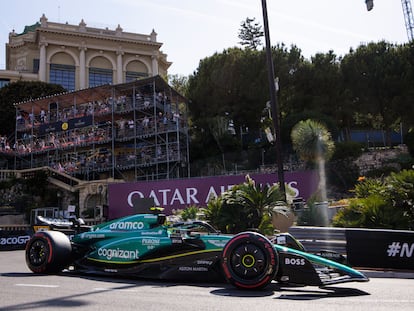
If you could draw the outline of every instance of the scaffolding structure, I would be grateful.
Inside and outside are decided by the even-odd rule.
[[[82,180],[94,180],[111,178],[129,181],[167,179],[189,177],[189,151],[187,117],[187,100],[174,90],[160,76],[156,76],[123,84],[113,85],[105,85],[56,95],[15,104],[16,112],[16,125],[14,146],[2,152],[13,160],[12,168],[16,170],[41,167],[49,167]]]
[[[402,4],[403,11],[408,39],[410,42],[414,40],[414,21],[413,14],[411,6],[411,0],[401,0]]]

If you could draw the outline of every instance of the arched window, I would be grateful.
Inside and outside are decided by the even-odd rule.
[[[103,57],[95,57],[91,62],[89,68],[89,87],[100,86],[98,85],[108,84],[112,84],[113,82],[113,72],[112,67],[109,61]]]
[[[49,81],[52,83],[62,85],[66,90],[71,91],[75,90],[75,75],[76,69],[73,60],[71,56],[65,53],[57,53],[52,57],[50,67]]]
[[[146,66],[141,62],[139,61],[133,61],[127,64],[125,82],[129,82],[143,78],[148,77],[148,74]]]

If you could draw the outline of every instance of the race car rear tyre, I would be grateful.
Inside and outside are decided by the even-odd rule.
[[[237,235],[227,242],[222,252],[222,259],[221,263],[225,278],[230,283],[238,288],[245,289],[260,289],[265,287],[273,280],[278,268],[278,255],[272,243],[267,238],[260,234],[253,232],[245,232]]]
[[[64,233],[57,231],[39,231],[29,241],[26,246],[26,263],[29,269],[35,273],[48,274],[53,274],[61,272],[70,262],[72,249],[70,240]]]

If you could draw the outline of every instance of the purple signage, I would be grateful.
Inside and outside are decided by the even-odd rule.
[[[152,199],[155,206],[164,208],[164,213],[170,215],[173,209],[182,209],[186,207],[194,205],[202,207],[207,205],[210,198],[219,196],[223,192],[235,185],[245,182],[245,175],[231,175],[227,176],[221,176],[198,178],[152,181],[111,184],[108,187],[109,206],[108,215],[109,219],[113,219],[136,213],[133,203],[140,200],[148,202],[148,199]],[[298,172],[285,172],[285,182],[293,191],[293,197],[302,197],[306,200],[312,194],[316,191],[318,183],[318,174],[314,171],[302,171]],[[257,183],[266,184],[273,184],[278,182],[277,174],[250,174],[250,177]]]

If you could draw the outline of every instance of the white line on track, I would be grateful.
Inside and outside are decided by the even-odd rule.
[[[28,287],[37,287],[52,288],[56,288],[60,286],[58,285],[54,285],[38,284],[15,284],[15,286]]]

